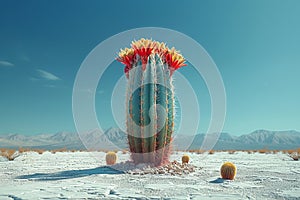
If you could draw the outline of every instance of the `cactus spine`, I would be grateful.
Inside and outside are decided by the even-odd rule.
[[[128,79],[126,99],[127,114],[126,119],[129,146],[132,158],[135,163],[152,163],[156,165],[161,165],[168,162],[171,148],[172,134],[174,131],[174,124],[175,104],[174,89],[172,83],[172,75],[175,70],[185,65],[183,57],[174,48],[169,49],[162,43],[150,40],[142,39],[132,43],[132,49],[126,48],[119,53],[118,60],[125,65],[125,72]]]

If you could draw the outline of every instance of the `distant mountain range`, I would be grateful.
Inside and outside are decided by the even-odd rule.
[[[85,143],[88,149],[98,150],[99,149],[115,149],[117,148],[124,149],[128,148],[127,139],[127,135],[121,130],[117,128],[110,128],[101,134],[98,130],[78,135],[77,133],[65,132],[61,132],[54,134],[43,134],[28,136],[17,134],[0,135],[0,147],[5,148],[17,148],[21,147],[28,148],[55,149],[61,148],[74,149],[86,149]],[[300,132],[291,130],[289,131],[278,131],[258,130],[249,134],[238,136],[233,136],[227,133],[221,133],[215,146],[214,147],[215,150],[236,150],[259,149],[265,148],[268,149],[276,149],[280,150],[285,149],[291,149],[300,148]],[[174,149],[186,150],[187,149],[200,149],[206,135],[204,134],[198,134],[194,136],[182,135],[178,135],[174,137]]]

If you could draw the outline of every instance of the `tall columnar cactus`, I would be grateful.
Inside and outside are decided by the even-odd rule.
[[[168,162],[171,148],[172,134],[174,131],[175,104],[174,89],[172,83],[172,75],[174,71],[183,66],[185,61],[181,54],[173,48],[170,49],[163,43],[146,39],[141,39],[132,42],[131,47],[120,51],[117,60],[125,65],[125,73],[128,80],[127,86],[126,103],[127,110],[126,121],[129,146],[131,152],[132,158],[135,163],[152,163],[157,166]]]

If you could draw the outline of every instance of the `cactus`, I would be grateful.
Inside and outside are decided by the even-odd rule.
[[[189,156],[185,154],[185,155],[182,156],[182,164],[187,163],[189,163],[190,157]]]
[[[135,163],[152,163],[156,166],[164,164],[169,162],[169,157],[171,149],[172,135],[174,131],[175,104],[174,89],[172,83],[172,75],[174,71],[185,65],[184,62],[185,61],[181,54],[173,48],[169,49],[166,44],[146,39],[141,39],[132,43],[131,48],[126,48],[120,51],[117,60],[125,65],[124,71],[128,80],[127,86],[126,103],[126,122],[129,146],[132,158]]]
[[[116,153],[114,152],[107,152],[106,157],[106,164],[109,165],[114,165],[116,163],[117,157]]]
[[[300,154],[299,153],[295,151],[296,152],[291,152],[293,153],[289,154],[289,158],[290,156],[294,161],[298,161],[300,156]]]
[[[233,163],[229,162],[225,162],[221,167],[221,176],[224,180],[225,179],[233,180],[236,174],[236,170],[237,171],[236,167]]]

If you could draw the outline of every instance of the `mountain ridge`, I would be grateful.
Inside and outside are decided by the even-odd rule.
[[[78,133],[64,131],[52,134],[25,135],[13,133],[0,135],[0,147],[5,148],[17,148],[21,147],[28,148],[41,148],[49,150],[58,148],[77,149],[93,149],[97,150],[102,149],[123,149],[128,148],[127,141],[127,134],[118,128],[110,128],[102,133],[98,130],[80,134],[80,137]],[[279,131],[272,131],[260,129],[244,135],[235,136],[225,132],[220,133],[219,137],[214,147],[215,150],[236,150],[259,149],[265,148],[268,149],[278,149],[278,150],[300,148],[300,132],[295,130]],[[194,136],[188,135],[175,135],[173,145],[175,149],[185,150],[190,149],[200,149],[206,135],[201,133]]]

